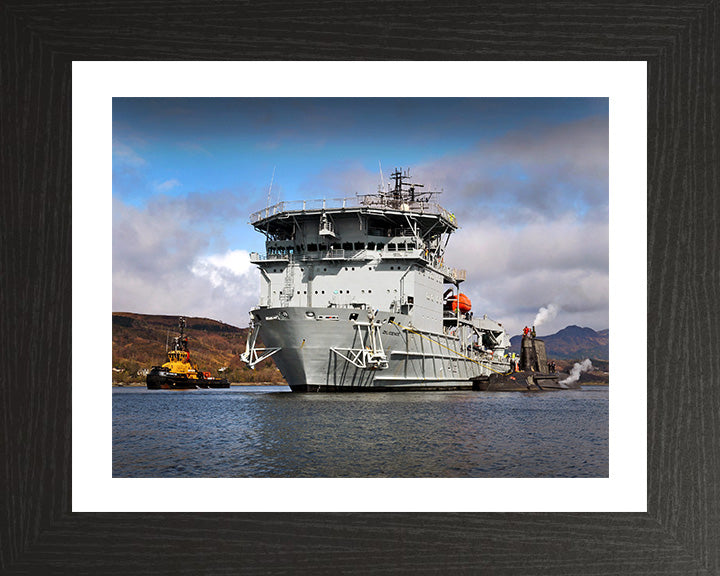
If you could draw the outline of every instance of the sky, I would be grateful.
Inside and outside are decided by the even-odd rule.
[[[374,192],[395,168],[410,169],[414,181],[442,191],[437,201],[456,215],[460,229],[450,238],[445,264],[468,270],[461,290],[471,298],[475,315],[484,314],[502,323],[512,336],[534,322],[540,335],[551,334],[571,324],[602,330],[609,327],[608,98],[113,98],[113,311],[208,317],[244,328],[259,297],[260,275],[249,261],[249,252],[264,252],[264,237],[248,224],[249,214],[277,201],[347,197]]]

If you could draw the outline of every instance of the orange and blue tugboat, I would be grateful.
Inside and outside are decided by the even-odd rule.
[[[207,388],[229,388],[229,381],[225,378],[218,378],[211,376],[210,372],[203,372],[191,361],[188,346],[188,338],[184,335],[185,319],[181,317],[179,323],[180,334],[174,338],[173,348],[167,352],[167,361],[161,366],[153,366],[147,376],[146,381],[147,389],[184,389]]]

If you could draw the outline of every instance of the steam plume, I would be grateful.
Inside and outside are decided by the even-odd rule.
[[[557,306],[553,304],[550,304],[546,307],[541,307],[538,312],[532,324],[536,327],[553,319],[557,316],[558,310]]]
[[[576,382],[579,378],[581,373],[594,369],[590,360],[591,359],[586,359],[579,363],[575,363],[572,369],[571,368],[570,376],[563,380],[559,382],[562,384],[567,384]]]

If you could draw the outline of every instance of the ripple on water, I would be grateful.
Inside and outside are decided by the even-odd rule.
[[[137,388],[113,389],[113,477],[608,477],[608,387],[594,387],[588,390],[540,394],[454,392],[337,394],[291,394],[283,387],[238,387],[227,390],[197,391],[149,391]]]

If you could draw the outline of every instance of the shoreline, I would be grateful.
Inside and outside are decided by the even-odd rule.
[[[240,386],[288,386],[285,382],[280,383],[276,382],[240,382],[236,383],[234,382],[229,384],[231,387]],[[112,382],[112,388],[137,387],[145,387],[147,383],[143,382],[117,383]]]
[[[286,382],[281,383],[273,382],[240,382],[236,383],[230,383],[230,387],[257,386],[288,386]],[[137,387],[144,387],[147,385],[143,382],[136,382],[134,383],[112,383],[112,388]],[[609,386],[609,382],[595,381],[590,382],[580,382],[581,387],[588,386]]]

